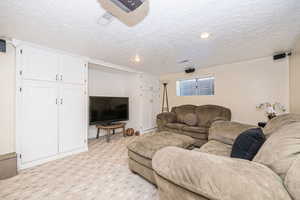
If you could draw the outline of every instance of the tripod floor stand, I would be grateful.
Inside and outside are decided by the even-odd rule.
[[[163,89],[163,97],[162,108],[162,112],[169,112],[169,105],[168,98],[167,87],[167,83],[163,83],[164,88]],[[165,105],[165,101],[166,103],[166,108]]]

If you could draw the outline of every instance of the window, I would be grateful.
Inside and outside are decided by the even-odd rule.
[[[177,84],[177,96],[197,96],[210,95],[214,95],[214,82],[215,78],[213,77],[210,77],[206,78],[196,78],[192,79],[184,80],[177,81],[176,86]]]

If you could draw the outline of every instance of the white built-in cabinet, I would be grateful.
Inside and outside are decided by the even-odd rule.
[[[71,151],[76,149],[81,148],[85,145],[86,139],[86,124],[87,126],[86,117],[86,106],[85,108],[86,101],[84,93],[84,87],[81,85],[62,84],[60,87],[60,96],[59,105],[60,103],[59,110],[59,137],[60,149],[59,147],[60,152],[64,152]]]
[[[87,64],[84,59],[80,57],[72,56],[46,49],[25,45],[19,47],[17,51],[17,101],[16,112],[17,152],[19,155],[18,160],[19,168],[24,168],[32,166],[67,155],[87,150],[87,96],[86,92],[87,76]]]
[[[61,66],[60,71],[60,75],[59,79],[64,83],[75,84],[84,84],[85,80],[85,70],[86,72],[87,68],[83,67],[85,65],[85,61],[80,58],[76,57],[71,57],[66,55],[62,55],[60,60],[62,68]]]
[[[56,103],[56,99],[58,95],[57,84],[49,82],[40,82],[28,80],[23,82],[22,90],[21,113],[20,111],[21,116],[20,127],[20,131],[19,135],[21,140],[21,150],[20,154],[21,156],[22,164],[47,157],[52,156],[58,153],[58,136],[57,131],[59,127],[58,120],[56,120],[58,115],[58,107]]]
[[[154,129],[157,127],[156,122],[156,117],[158,113],[159,115],[160,101],[160,85],[159,78],[155,76],[143,74],[139,76],[140,80],[140,92],[141,100],[140,98],[141,106],[141,128],[143,132],[146,132]]]
[[[20,64],[22,65],[20,71],[23,80],[32,80],[47,81],[51,81],[55,82],[59,79],[58,78],[60,67],[60,57],[56,54],[49,51],[39,49],[27,46],[19,50],[22,52],[17,52],[21,54],[20,58],[21,62]]]

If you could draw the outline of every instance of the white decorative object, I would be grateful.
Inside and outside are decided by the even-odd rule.
[[[269,120],[275,117],[279,114],[286,112],[286,111],[285,107],[281,104],[277,102],[273,103],[275,104],[268,103],[270,102],[264,102],[266,103],[262,103],[256,106],[257,109],[262,110],[260,109],[265,109],[265,112]]]

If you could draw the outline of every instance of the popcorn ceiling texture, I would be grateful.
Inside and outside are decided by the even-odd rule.
[[[130,137],[124,138],[119,134],[112,137],[111,143],[106,143],[105,139],[99,140],[93,140],[89,142],[89,151],[87,152],[72,156],[29,169],[22,171],[15,177],[6,180],[0,181],[0,199],[5,200],[81,200],[158,200],[158,193],[156,188],[141,177],[130,172],[128,166],[127,145],[136,139],[136,137]]]
[[[183,71],[183,66],[176,64],[178,60],[192,59],[197,67],[205,67],[272,55],[275,51],[286,50],[290,49],[300,33],[300,5],[299,0],[228,0],[224,1],[216,0],[187,0],[183,1],[165,0],[150,0],[145,4],[145,8],[139,9],[135,12],[142,12],[147,16],[136,25],[128,26],[116,19],[107,26],[101,26],[97,22],[104,12],[103,5],[104,0],[48,0],[0,0],[0,36],[5,35],[78,54],[137,69],[160,74]],[[143,60],[140,64],[133,63],[131,59],[137,52]],[[212,36],[209,40],[200,40],[201,32],[210,32]]]

